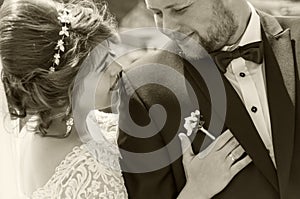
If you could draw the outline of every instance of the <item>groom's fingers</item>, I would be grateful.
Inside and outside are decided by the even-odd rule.
[[[182,160],[184,165],[189,163],[194,157],[195,156],[192,149],[190,140],[189,139],[186,134],[182,133],[181,133],[177,136],[179,136],[181,142],[181,146],[183,155],[183,160]]]
[[[243,169],[250,163],[252,162],[252,160],[248,155],[242,159],[238,161],[230,168],[231,170],[232,177],[233,177]]]
[[[234,136],[233,135],[229,129],[227,130],[218,137],[217,140],[215,140],[216,143],[214,147],[215,151],[217,151],[223,148],[229,140],[232,140],[230,139]]]
[[[235,139],[237,138],[235,138],[234,137],[230,139],[223,148],[222,148],[218,151],[222,153],[226,156],[225,157],[231,152],[239,146],[239,142]]]

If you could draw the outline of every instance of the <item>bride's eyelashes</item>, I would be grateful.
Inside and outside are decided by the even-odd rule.
[[[118,83],[121,77],[121,72],[117,74],[114,79],[116,80],[112,83],[112,84],[109,90],[109,91],[113,91],[118,89]]]

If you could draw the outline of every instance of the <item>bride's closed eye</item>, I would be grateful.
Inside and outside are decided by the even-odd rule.
[[[113,83],[112,83],[110,88],[109,91],[113,91],[118,89],[119,87],[119,80],[121,79],[122,73],[122,69],[115,77],[115,79]]]

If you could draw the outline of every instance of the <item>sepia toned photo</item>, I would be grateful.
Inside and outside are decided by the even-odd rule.
[[[0,199],[300,199],[300,0],[0,0],[0,183]]]

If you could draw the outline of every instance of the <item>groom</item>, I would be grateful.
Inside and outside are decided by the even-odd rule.
[[[156,24],[182,51],[187,58],[195,60],[200,52],[189,46],[190,37],[204,47],[216,64],[224,85],[226,96],[226,112],[222,131],[230,129],[234,136],[252,159],[252,163],[238,173],[236,177],[220,192],[212,198],[229,199],[261,199],[297,199],[300,195],[300,103],[300,89],[299,78],[300,56],[300,18],[276,18],[256,10],[245,0],[234,1],[230,0],[146,0],[147,7],[153,11]],[[179,108],[180,104],[174,95],[165,87],[161,87],[153,83],[141,87],[134,85],[130,79],[135,77],[146,78],[152,75],[137,69],[147,63],[156,63],[170,66],[180,73],[184,74],[186,82],[174,82],[183,96],[191,96],[191,88],[196,94],[205,128],[209,128],[212,114],[221,111],[212,106],[211,94],[202,74],[198,73],[197,68],[179,57],[165,52],[161,52],[144,59],[124,74],[126,84],[130,83],[135,92],[131,95],[128,104],[121,100],[120,111],[120,133],[118,142],[123,156],[121,163],[126,184],[130,198],[176,198],[186,183],[181,157],[174,160],[173,155],[180,147],[179,140],[176,147],[168,147],[157,157],[153,156],[153,163],[142,158],[132,158],[128,153],[141,153],[145,156],[164,147],[173,141],[177,131],[182,131],[179,124],[186,114]],[[161,104],[165,109],[167,117],[163,127],[159,128],[161,114],[157,114],[149,108],[156,104]],[[199,152],[205,138],[202,134],[197,134],[192,144],[195,153]],[[130,124],[131,118],[138,126],[146,126],[156,132],[154,136],[149,132]],[[161,163],[167,159],[171,160],[169,165],[162,165],[155,170],[150,165],[157,164],[157,158]],[[196,104],[192,103],[185,112],[193,111]],[[121,98],[128,94],[128,86],[123,91]],[[181,86],[187,82],[192,86],[186,86],[186,93]],[[165,81],[173,78],[165,75]],[[148,170],[136,169],[141,167],[149,168]],[[125,114],[125,110],[129,107],[129,114]],[[183,38],[178,32],[188,36]],[[206,184],[198,184],[199,188]]]

